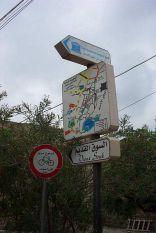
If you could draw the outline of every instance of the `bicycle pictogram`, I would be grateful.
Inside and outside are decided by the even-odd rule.
[[[48,154],[47,152],[43,157],[43,158],[38,161],[38,164],[41,166],[48,165],[49,166],[53,166],[54,165],[54,161]]]

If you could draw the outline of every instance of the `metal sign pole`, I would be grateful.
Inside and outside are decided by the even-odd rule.
[[[93,223],[94,233],[102,233],[102,229],[101,212],[101,163],[94,163],[93,166]]]
[[[101,214],[101,163],[93,163],[93,225],[94,233],[102,233],[102,221]],[[91,138],[92,139],[100,138],[100,136],[98,135],[92,135]],[[88,68],[92,65],[87,65],[87,69]]]
[[[93,163],[93,225],[94,233],[102,233],[102,229],[101,212],[101,163]],[[100,136],[98,135],[92,135],[91,138],[92,139],[100,138]],[[87,65],[87,68],[91,67],[89,66],[91,65]]]
[[[46,179],[43,179],[42,184],[42,194],[41,209],[41,226],[40,233],[45,233],[46,221],[46,212],[47,196],[47,184]]]

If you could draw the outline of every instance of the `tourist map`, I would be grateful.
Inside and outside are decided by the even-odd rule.
[[[66,140],[70,140],[76,138],[82,137],[93,134],[99,134],[103,132],[107,132],[109,129],[111,124],[110,113],[110,104],[109,100],[112,94],[114,99],[116,98],[115,94],[110,90],[108,90],[107,76],[107,65],[103,62],[99,62],[101,63],[96,64],[76,75],[64,81],[62,90],[63,94],[63,120],[64,136]],[[114,79],[113,75],[108,79]],[[112,67],[111,65],[108,66]]]

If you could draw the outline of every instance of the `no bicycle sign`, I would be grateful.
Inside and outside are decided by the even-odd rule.
[[[33,174],[41,178],[49,178],[55,176],[60,170],[62,168],[63,160],[61,153],[59,152],[57,148],[53,147],[49,144],[42,144],[44,145],[40,145],[34,148],[29,157],[29,167]]]

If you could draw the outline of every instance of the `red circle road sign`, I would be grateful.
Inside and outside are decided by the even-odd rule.
[[[33,174],[34,174],[39,177],[43,178],[47,178],[55,176],[59,172],[62,167],[63,163],[63,159],[61,154],[58,150],[57,148],[53,147],[49,144],[44,144],[36,147],[33,150],[29,156],[29,167]]]

